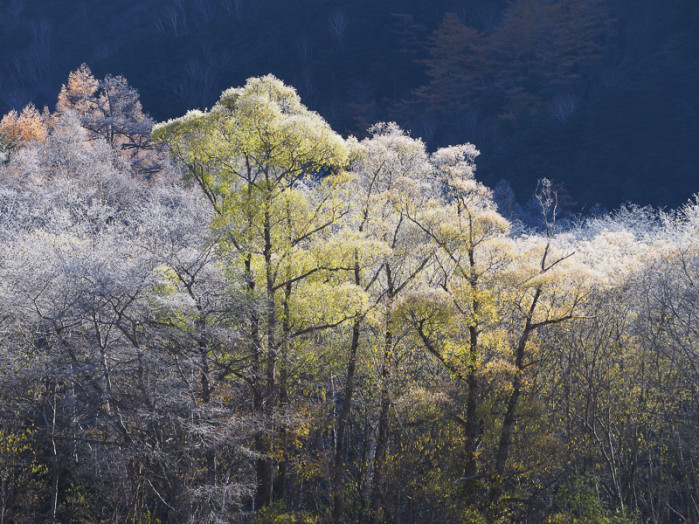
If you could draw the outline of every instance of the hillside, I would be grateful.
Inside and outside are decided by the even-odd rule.
[[[267,0],[232,0],[208,1],[156,0],[136,3],[120,0],[105,3],[47,0],[1,0],[0,5],[0,114],[22,109],[28,102],[54,109],[57,92],[71,70],[86,62],[99,77],[121,73],[140,91],[145,111],[156,120],[165,120],[194,107],[211,107],[223,89],[243,83],[250,76],[272,73],[297,88],[308,106],[320,112],[340,133],[365,137],[368,126],[378,121],[393,121],[425,140],[431,150],[451,143],[472,142],[480,149],[479,177],[499,191],[498,200],[506,199],[512,187],[520,204],[526,205],[538,178],[545,176],[557,183],[567,210],[588,212],[597,204],[610,210],[625,201],[675,207],[699,189],[697,134],[699,118],[699,8],[693,0],[635,2],[631,0],[549,1],[437,1],[428,3],[411,0],[368,1],[302,0],[292,3]]]

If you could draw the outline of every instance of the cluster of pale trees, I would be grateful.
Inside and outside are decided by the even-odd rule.
[[[499,215],[490,190],[474,179],[476,148],[468,143],[427,153],[424,144],[393,124],[376,124],[366,140],[344,139],[301,103],[295,91],[271,76],[251,79],[244,87],[225,91],[214,108],[154,126],[151,141],[143,141],[141,105],[117,105],[112,77],[98,82],[83,68],[64,88],[55,114],[34,115],[42,134],[23,136],[18,114],[3,120],[6,149],[0,181],[0,522],[434,522],[695,522],[699,517],[697,476],[699,465],[699,202],[668,214],[633,208],[556,228],[556,194],[546,179],[536,189],[542,212],[541,230],[527,231]]]

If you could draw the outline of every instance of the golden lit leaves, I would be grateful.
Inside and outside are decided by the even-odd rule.
[[[0,429],[0,478],[2,482],[3,492],[7,485],[20,492],[24,491],[34,492],[34,496],[38,497],[40,492],[44,485],[44,478],[48,472],[48,468],[37,460],[37,454],[35,448],[36,430],[25,430],[21,432],[10,432]],[[24,493],[25,497],[30,493]]]
[[[395,399],[393,403],[398,417],[403,424],[414,424],[427,421],[439,420],[442,416],[444,410],[448,407],[453,406],[453,402],[444,392],[432,391],[418,385],[414,385],[399,397]]]
[[[39,142],[44,142],[48,135],[52,121],[50,116],[46,110],[43,114],[38,111],[34,105],[30,103],[19,114],[14,110],[5,115],[0,122],[0,135],[4,135],[4,140],[8,141],[11,150],[32,140]]]
[[[348,283],[334,284],[322,282],[314,282],[299,286],[292,296],[290,304],[295,324],[300,328],[317,325],[335,324],[359,315],[365,312],[369,305],[369,298],[366,293],[353,284]]]
[[[76,111],[79,115],[84,116],[89,114],[95,109],[96,103],[95,96],[99,86],[99,82],[92,74],[91,70],[86,64],[82,64],[77,70],[70,73],[67,85],[63,85],[59,94],[56,110],[60,113],[70,110]]]

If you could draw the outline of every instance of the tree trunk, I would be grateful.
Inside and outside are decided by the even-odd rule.
[[[352,339],[349,351],[347,375],[343,392],[343,405],[337,423],[337,427],[335,439],[335,451],[332,475],[333,497],[333,509],[332,514],[333,522],[337,524],[341,521],[342,505],[342,481],[344,466],[344,434],[351,410],[351,405],[354,388],[354,377],[356,366],[356,359],[359,342],[361,319],[356,319],[353,326]]]
[[[272,422],[272,417],[275,404],[277,400],[277,389],[275,373],[276,363],[276,311],[274,281],[272,261],[271,222],[269,207],[265,210],[264,227],[264,249],[263,253],[265,265],[266,289],[266,324],[267,346],[265,384],[262,405],[262,414],[265,425]],[[256,510],[271,502],[273,490],[273,462],[271,458],[272,448],[272,436],[274,429],[270,427],[264,434],[258,436],[255,441],[257,453],[261,456],[256,460],[257,479]]]
[[[382,498],[383,467],[385,462],[388,434],[388,420],[390,404],[389,389],[389,382],[393,340],[391,316],[392,311],[393,299],[390,271],[387,269],[389,285],[385,339],[381,375],[380,412],[374,463],[374,469],[370,494],[370,503],[371,521],[375,523],[379,522],[379,512],[381,508]]]
[[[464,475],[466,478],[464,488],[468,499],[472,494],[473,481],[477,474],[477,465],[475,456],[477,449],[478,423],[477,418],[478,392],[477,367],[478,349],[478,332],[475,326],[469,327],[470,337],[469,360],[467,383],[469,391],[467,399],[464,449],[466,454],[466,460],[464,466]]]
[[[495,473],[491,479],[490,502],[496,504],[502,493],[505,468],[509,453],[515,422],[515,414],[521,393],[522,383],[522,376],[524,372],[524,359],[527,341],[530,335],[535,328],[532,323],[533,316],[542,290],[537,288],[528,311],[524,328],[517,345],[515,357],[515,363],[516,371],[512,381],[512,390],[501,430],[499,444],[496,456]]]
[[[287,387],[288,369],[289,339],[291,331],[290,314],[290,298],[292,290],[292,285],[290,281],[285,285],[284,292],[283,312],[282,327],[282,335],[279,358],[279,382],[278,386],[279,396],[279,403],[284,415],[288,415],[289,409],[289,401]],[[289,467],[288,434],[284,422],[279,429],[278,437],[281,454],[281,460],[278,467],[278,472],[275,489],[277,498],[286,501],[286,486]],[[286,279],[290,279],[289,274]]]

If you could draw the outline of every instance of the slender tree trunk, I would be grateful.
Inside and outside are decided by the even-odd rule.
[[[198,347],[201,370],[200,374],[201,392],[201,397],[202,403],[206,404],[210,402],[213,389],[210,378],[210,371],[208,351],[209,349],[209,342],[206,327],[206,316],[201,306],[198,304],[199,318],[197,323],[198,337]],[[209,481],[213,486],[216,482],[216,466],[215,453],[213,449],[206,450],[207,472]],[[190,288],[189,290],[190,296],[196,300]]]
[[[5,514],[7,513],[6,504],[6,499],[7,487],[5,477],[3,474],[0,478],[0,524],[5,524]]]
[[[199,332],[198,341],[198,346],[201,370],[201,374],[200,378],[201,384],[201,395],[203,403],[209,403],[211,396],[211,383],[209,378],[210,372],[208,357],[208,347],[209,343],[206,333],[206,319],[204,314],[199,307],[199,313],[198,328]]]
[[[57,522],[57,513],[59,493],[59,477],[60,477],[57,447],[55,438],[56,434],[57,390],[57,384],[53,383],[52,423],[51,428],[51,438],[53,462],[53,471],[52,486],[53,490],[52,503],[52,521],[53,523]]]
[[[342,480],[344,468],[344,436],[349,417],[351,410],[351,405],[354,388],[354,377],[356,366],[356,357],[359,344],[361,320],[357,319],[354,323],[353,327],[351,344],[349,350],[347,375],[343,391],[343,405],[337,423],[334,460],[332,475],[333,497],[333,510],[332,515],[334,524],[341,522],[342,504]]]
[[[266,362],[265,385],[262,406],[262,414],[265,424],[271,423],[274,407],[277,400],[276,369],[276,311],[274,281],[272,262],[271,221],[269,208],[266,208],[264,219],[264,254],[266,285],[266,343],[267,349]],[[271,456],[273,427],[266,432],[256,438],[256,450],[260,456],[257,460],[257,490],[255,498],[257,510],[272,501],[274,472]]]
[[[469,247],[468,251],[469,269],[468,281],[473,293],[472,305],[473,317],[469,330],[469,354],[467,383],[469,391],[467,402],[465,433],[465,443],[466,461],[464,469],[464,475],[467,479],[464,488],[469,499],[472,494],[472,489],[477,471],[476,459],[478,426],[477,419],[478,388],[477,371],[477,363],[479,347],[479,334],[478,319],[480,315],[480,304],[477,298],[479,284],[475,258],[473,235],[473,227],[472,216],[469,212]]]
[[[466,461],[464,467],[464,475],[466,478],[467,488],[472,485],[472,480],[477,474],[477,466],[475,457],[477,448],[478,425],[477,418],[478,390],[477,369],[478,347],[478,333],[476,325],[469,327],[470,337],[469,360],[467,383],[469,389],[466,409],[465,440],[464,444],[466,455]]]
[[[269,435],[258,435],[255,440],[256,451],[262,455],[256,459],[256,467],[257,487],[255,497],[255,509],[260,509],[271,502],[272,495],[273,473],[271,460],[269,456],[271,449],[271,444]]]
[[[274,274],[272,262],[271,219],[269,209],[265,210],[264,227],[264,253],[266,285],[266,324],[267,346],[266,391],[265,407],[267,412],[271,415],[277,396],[276,372],[277,352],[276,336],[277,322],[274,282]]]
[[[292,284],[290,282],[285,285],[284,292],[283,314],[282,325],[282,338],[280,347],[279,362],[279,403],[283,411],[284,416],[288,414],[289,402],[287,387],[288,371],[289,339],[291,330],[290,315],[290,298],[292,290]],[[278,469],[278,473],[275,490],[278,498],[282,500],[286,500],[286,488],[288,472],[288,436],[286,428],[283,423],[279,430],[279,444],[281,452],[281,459]],[[287,275],[288,280],[291,275]]]
[[[509,451],[515,420],[515,413],[520,395],[521,391],[521,376],[519,368],[513,380],[513,389],[509,400],[500,435],[500,439],[496,457],[495,474],[491,482],[490,499],[491,503],[496,503],[499,499],[502,493],[502,488],[504,480],[505,465],[509,455]]]
[[[337,423],[337,428],[335,438],[335,453],[332,473],[333,503],[332,517],[335,524],[341,522],[342,504],[342,480],[344,468],[344,435],[351,411],[351,406],[354,389],[354,379],[362,318],[357,318],[353,323],[352,338],[349,350],[347,374],[343,391],[343,405]],[[354,276],[355,284],[359,287],[361,280],[360,269],[357,252],[355,250]]]
[[[478,471],[476,457],[478,434],[479,430],[477,416],[479,388],[477,373],[479,346],[479,331],[480,303],[477,298],[479,287],[479,278],[476,266],[473,233],[473,223],[472,216],[469,212],[468,216],[469,224],[469,246],[468,250],[469,272],[466,276],[473,296],[471,303],[472,317],[469,327],[469,349],[467,373],[466,380],[468,388],[468,393],[466,409],[464,448],[465,454],[464,475],[465,479],[462,489],[467,501],[471,502],[475,494],[475,484]],[[463,212],[459,206],[459,215]]]
[[[252,389],[253,397],[253,410],[257,416],[263,417],[264,403],[262,381],[261,351],[260,321],[255,306],[251,303],[251,323],[250,350],[252,358],[253,385]],[[255,460],[256,482],[256,489],[254,497],[254,508],[259,509],[271,500],[265,496],[264,484],[267,471],[265,465],[266,457],[262,454],[266,447],[263,434],[255,436],[254,449],[261,454]],[[245,256],[244,267],[250,301],[254,301],[254,295],[256,284],[252,271],[252,258],[249,254]]]
[[[381,509],[382,497],[383,468],[385,460],[387,448],[388,426],[388,419],[390,404],[388,379],[390,374],[390,356],[392,341],[392,333],[388,330],[385,337],[384,355],[381,372],[380,412],[374,461],[374,470],[372,479],[370,499],[371,520],[375,523],[379,522],[379,510]]]
[[[386,322],[386,328],[381,373],[380,411],[375,454],[374,459],[374,469],[370,493],[370,503],[371,521],[375,523],[379,522],[379,513],[382,503],[382,494],[383,472],[387,448],[388,430],[388,420],[390,404],[389,387],[390,370],[392,358],[393,344],[392,310],[394,296],[390,269],[387,265],[386,269],[388,284]]]

